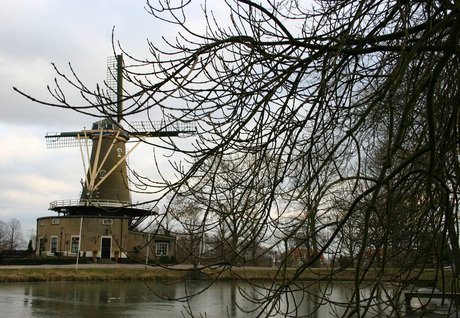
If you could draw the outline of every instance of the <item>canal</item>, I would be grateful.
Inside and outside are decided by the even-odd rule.
[[[151,282],[147,285],[142,282],[52,282],[30,283],[0,283],[0,317],[61,317],[65,318],[82,317],[158,317],[162,318],[177,317],[256,317],[258,313],[250,311],[256,309],[256,305],[242,295],[240,288],[252,296],[261,298],[265,292],[261,289],[255,289],[246,284],[224,281],[207,286],[205,281],[191,281],[179,284],[164,284],[157,282]],[[324,294],[331,300],[337,303],[347,302],[351,294],[351,286],[339,283],[332,284],[317,284],[310,286],[308,294],[298,291],[294,291],[291,297],[280,304],[282,309],[298,307],[298,311],[292,311],[290,316],[297,317],[310,315],[317,318],[334,317],[343,313],[343,309],[338,306],[333,306],[320,300],[319,296]],[[438,317],[447,315],[449,306],[445,304],[435,304],[430,313],[425,313],[422,317]],[[389,313],[385,305],[378,305],[370,312],[369,317],[384,316]],[[202,292],[197,296],[192,298],[186,303],[186,295]],[[420,318],[421,314],[415,313],[410,316]],[[364,297],[368,291],[365,287],[362,292]],[[184,297],[184,301],[170,300]],[[280,314],[273,317],[285,317]]]

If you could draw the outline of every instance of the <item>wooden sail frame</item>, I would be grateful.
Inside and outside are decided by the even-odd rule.
[[[82,132],[83,136],[78,133],[76,137],[78,140],[85,176],[85,187],[88,192],[92,193],[97,190],[102,183],[113,173],[138,146],[141,143],[145,140],[146,136],[139,136],[133,147],[121,157],[115,165],[113,165],[111,169],[97,182],[96,181],[108,157],[120,135],[123,130],[105,130],[101,128],[100,130],[88,130],[84,129]],[[113,135],[111,144],[105,154],[104,158],[100,161],[99,160],[104,134]],[[97,143],[95,157],[91,166],[91,153],[89,147],[89,140],[92,140],[93,143]],[[97,139],[88,137],[88,132],[92,135],[98,135]],[[86,153],[86,159],[84,158]]]

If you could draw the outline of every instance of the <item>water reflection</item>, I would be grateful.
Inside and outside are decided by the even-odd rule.
[[[264,306],[262,302],[259,306],[246,298],[259,299],[272,295],[263,288],[256,289],[251,288],[246,284],[238,284],[231,282],[218,282],[210,286],[203,281],[190,281],[185,284],[177,284],[167,285],[157,282],[146,285],[141,282],[76,282],[20,283],[0,284],[0,315],[4,317],[63,317],[67,318],[80,317],[159,317],[163,318],[176,317],[204,316],[209,317],[255,317]],[[350,286],[337,283],[333,285],[328,283],[304,285],[300,282],[298,286],[290,286],[292,293],[286,293],[281,298],[280,307],[292,316],[328,317],[341,316],[345,311],[338,306],[332,306],[324,301],[321,296],[326,296],[335,303],[348,302],[351,294]],[[169,300],[167,298],[180,298],[203,290],[207,289],[188,303]],[[362,296],[369,295],[370,289],[364,289]],[[378,312],[374,311],[367,316],[378,316]],[[301,292],[304,287],[308,288],[309,293]],[[386,311],[385,305],[376,310]]]

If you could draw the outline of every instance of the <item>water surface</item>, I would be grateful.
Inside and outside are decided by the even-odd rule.
[[[141,282],[110,282],[53,282],[31,283],[8,283],[0,284],[0,317],[61,317],[65,318],[84,317],[159,317],[163,318],[176,317],[256,317],[257,313],[249,312],[257,306],[245,298],[239,291],[239,286],[250,294],[259,297],[263,295],[263,290],[252,289],[248,284],[237,284],[233,282],[217,282],[208,287],[205,281],[190,281],[186,283],[166,285],[158,282],[145,284]],[[291,312],[292,316],[332,317],[344,311],[338,307],[333,307],[324,303],[318,306],[319,300],[316,296],[326,293],[330,300],[338,302],[347,302],[351,292],[349,286],[337,283],[333,285],[316,284],[309,287],[309,295],[301,292],[294,292],[293,297],[283,300],[281,305],[284,309],[298,307],[298,312]],[[166,298],[180,298],[198,292],[202,292],[188,302],[173,301]],[[384,313],[388,313],[386,306],[377,306],[369,316],[379,315],[379,309]],[[446,316],[446,305],[433,308],[437,313]],[[423,317],[439,317],[435,312]],[[363,289],[364,297],[368,290]],[[413,317],[421,316],[416,313]]]

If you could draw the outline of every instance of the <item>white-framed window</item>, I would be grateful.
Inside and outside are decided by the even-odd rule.
[[[76,254],[78,251],[80,237],[78,236],[71,236],[71,248],[70,252]]]
[[[56,236],[52,236],[51,239],[51,253],[56,253],[57,251],[58,237]]]
[[[45,223],[44,220],[41,220],[40,222],[40,226],[44,226]]]
[[[58,225],[59,223],[59,219],[52,219],[52,224],[54,225]]]
[[[162,242],[157,242],[156,245],[156,255],[159,256],[164,256],[168,255],[168,243]]]
[[[111,219],[104,219],[103,222],[104,225],[109,226],[113,225],[113,220]]]

